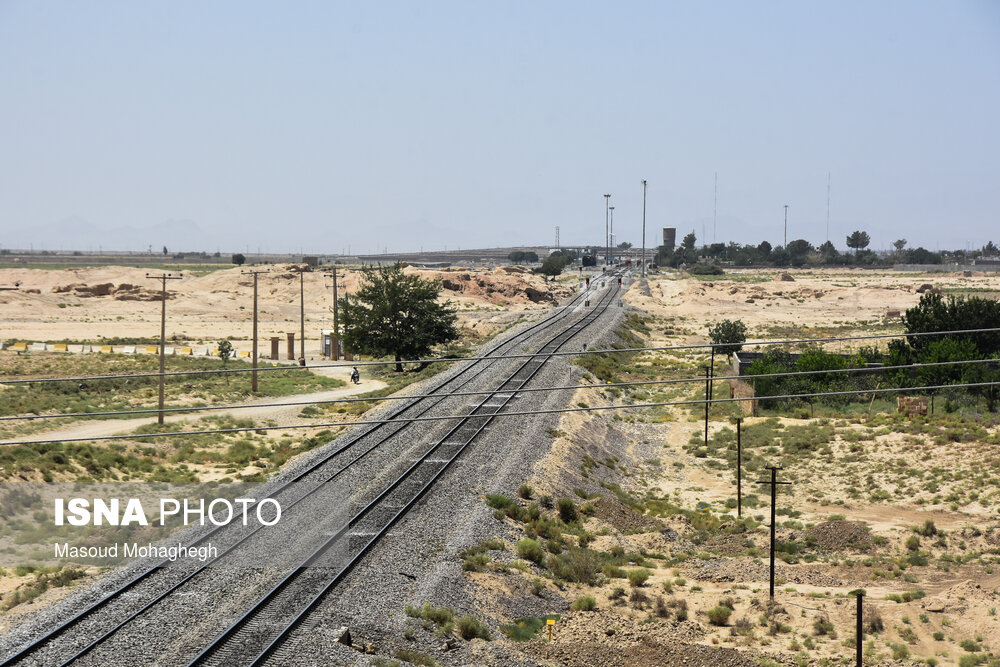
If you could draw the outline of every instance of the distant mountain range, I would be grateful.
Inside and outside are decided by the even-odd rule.
[[[73,217],[48,224],[32,227],[13,225],[0,236],[0,247],[12,249],[59,250],[95,250],[146,251],[151,247],[153,251],[159,253],[165,245],[169,251],[235,251],[241,244],[230,235],[212,230],[206,230],[191,220],[173,220],[157,223],[144,228],[130,226],[113,228],[104,227],[78,217]]]

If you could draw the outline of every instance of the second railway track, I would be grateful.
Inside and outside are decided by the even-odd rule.
[[[530,357],[474,407],[469,417],[440,430],[446,430],[413,464],[324,540],[304,541],[307,553],[298,565],[276,578],[273,571],[255,582],[246,582],[249,589],[269,591],[203,649],[191,664],[257,664],[279,648],[329,589],[337,584],[391,526],[411,508],[545,363],[546,357]],[[1,664],[105,664],[103,643],[119,645],[131,626],[142,626],[145,614],[165,601],[183,599],[185,588],[209,567],[157,564],[25,646]],[[288,492],[296,483],[309,479],[309,488],[299,489],[286,501],[289,508],[301,503],[306,507],[316,493],[342,475],[348,476],[350,467],[414,423],[406,420],[431,411],[505,358],[499,353],[552,328],[563,327],[540,348],[537,353],[555,352],[598,317],[613,302],[616,291],[612,285],[594,306],[575,318],[574,307],[586,297],[582,293],[554,314],[517,333],[488,351],[498,356],[462,367],[433,390],[441,390],[440,397],[417,400],[389,411],[388,421],[348,436],[345,441],[278,486],[270,495]],[[227,533],[218,558],[227,558],[260,537],[260,525]],[[188,660],[181,656],[192,647],[164,647],[165,664],[184,664]],[[188,600],[199,599],[174,611],[204,603],[196,592]],[[220,539],[216,529],[196,540]],[[144,664],[144,660],[130,660],[125,652],[123,664]],[[260,588],[260,584],[269,579],[278,583]],[[213,611],[224,616],[227,610],[216,606]],[[423,421],[420,431],[434,431]],[[453,408],[449,414],[466,414]]]

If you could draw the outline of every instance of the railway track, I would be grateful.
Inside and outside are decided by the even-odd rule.
[[[402,474],[279,582],[189,663],[189,667],[200,665],[259,665],[271,658],[293,657],[294,649],[286,646],[286,642],[332,588],[337,585],[391,527],[409,511],[508,404],[521,388],[528,384],[551,357],[533,356],[524,361],[498,388],[481,400],[468,416],[457,423]],[[590,312],[550,339],[537,351],[540,355],[557,352],[571,339],[597,319],[616,298],[617,289],[608,289]]]
[[[230,525],[215,527],[188,545],[197,547],[211,539],[224,541],[216,560],[195,566],[165,561],[157,562],[82,610],[26,643],[1,663],[0,667],[18,664],[70,664],[88,654],[117,632],[204,572],[208,566],[230,555],[261,531],[261,525],[240,530],[230,530]],[[472,362],[428,392],[441,395],[417,399],[388,411],[385,422],[365,428],[347,436],[347,441],[321,457],[271,491],[268,496],[291,495],[302,486],[309,486],[306,490],[282,503],[286,510],[309,499],[379,447],[405,429],[409,419],[426,414],[452,394],[461,390],[504,358],[501,352],[573,317],[573,310],[591,294],[583,291],[551,315],[498,343],[483,355],[493,358]],[[487,396],[475,410],[489,410],[494,406],[490,401],[503,400],[496,407],[498,411],[512,399],[513,390],[506,395],[499,390]],[[551,340],[565,336],[559,347],[570,339],[577,324],[595,320],[598,306]],[[429,454],[421,459],[421,471],[432,461],[441,461],[440,475],[462,450],[455,448],[455,455],[446,461],[443,454],[437,459]],[[357,540],[361,533],[355,529],[352,534],[341,531],[337,539]],[[538,358],[530,358],[519,370],[543,365]],[[611,288],[602,300],[601,313],[610,303]],[[350,521],[352,526],[371,513],[367,510]],[[448,451],[443,441],[434,446],[441,451]],[[315,555],[317,559],[331,550],[327,547]],[[374,539],[361,550],[359,557],[374,543]],[[462,423],[489,418],[485,414]],[[404,485],[401,481],[386,492],[391,492]],[[414,498],[413,503],[424,493],[425,488]],[[513,375],[507,382],[517,382]],[[537,372],[537,367],[524,381]]]

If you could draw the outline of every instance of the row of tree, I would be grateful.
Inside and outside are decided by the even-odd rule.
[[[821,400],[827,403],[845,403],[858,400],[857,395],[828,396],[821,399],[767,399],[768,396],[868,390],[875,388],[921,388],[948,385],[980,385],[966,388],[967,393],[986,397],[989,411],[996,410],[997,388],[989,384],[1000,381],[1000,331],[981,331],[987,329],[1000,329],[1000,301],[976,297],[968,298],[925,293],[916,306],[907,310],[902,317],[906,338],[893,340],[884,352],[874,348],[862,348],[858,353],[848,356],[830,353],[816,347],[795,356],[774,346],[751,363],[747,373],[748,377],[808,371],[812,374],[754,378],[755,394],[764,408],[794,402]],[[709,328],[709,339],[717,345],[717,351],[730,354],[740,351],[746,339],[746,329],[742,322],[725,320]],[[892,367],[918,365],[914,368],[863,372],[821,372],[865,368],[873,364]],[[935,336],[928,333],[974,331],[978,332]],[[968,361],[984,363],[951,364]],[[932,395],[940,390],[925,390]]]
[[[848,265],[890,265],[894,263],[921,264],[964,263],[978,257],[997,257],[1000,251],[992,241],[988,243],[979,251],[958,250],[933,252],[922,247],[907,248],[907,239],[899,239],[893,242],[894,251],[882,257],[868,249],[870,237],[866,231],[857,230],[845,238],[846,244],[854,253],[841,253],[830,240],[816,246],[804,239],[793,240],[784,247],[775,247],[765,240],[759,244],[715,243],[696,247],[697,240],[694,232],[687,234],[679,246],[672,250],[662,246],[657,250],[655,261],[658,266],[676,267],[704,262],[724,262],[738,266],[764,266],[785,267]]]

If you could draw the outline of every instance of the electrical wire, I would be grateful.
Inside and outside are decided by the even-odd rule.
[[[608,348],[548,353],[522,353],[490,356],[454,357],[392,361],[364,361],[308,366],[279,366],[247,368],[178,371],[144,373],[22,379],[0,379],[0,384],[10,385],[61,382],[74,382],[137,378],[237,373],[306,370],[326,368],[345,368],[357,366],[380,366],[402,364],[418,364],[451,363],[497,359],[513,359],[546,356],[577,356],[591,354],[603,354],[701,349],[724,349],[728,345],[723,343],[702,343],[685,345],[665,346]],[[789,339],[766,341],[751,341],[742,343],[742,347],[808,343],[819,343],[930,336],[945,336],[955,334],[980,334],[1000,332],[999,328],[967,329],[946,331],[885,334],[871,334],[862,336]]]
[[[162,413],[191,413],[271,407],[295,407],[313,405],[327,405],[357,403],[374,403],[388,401],[430,398],[445,398],[463,396],[475,396],[493,393],[497,390],[482,390],[439,394],[435,393],[359,398],[351,398],[310,401],[230,404],[215,406],[195,406],[163,408],[148,408],[129,410],[0,416],[0,421],[28,421],[63,418],[102,417],[134,415],[153,415]],[[952,366],[1000,362],[998,358],[919,363],[902,365],[803,371],[794,371],[748,375],[733,375],[711,376],[711,381],[741,380],[831,374],[860,373],[879,373],[898,370],[912,370],[929,367]],[[695,377],[596,384],[583,384],[520,388],[506,393],[516,393],[588,389],[602,389],[704,382],[706,377]]]
[[[180,431],[39,440],[10,441],[0,442],[0,446],[17,446],[130,439],[135,440],[147,438],[234,433],[254,431],[300,430],[310,428],[352,427],[358,425],[371,425],[391,422],[404,423],[461,419],[522,416],[615,410],[629,410],[645,408],[711,404],[741,402],[759,400],[806,398],[932,390],[999,386],[1000,382],[987,382],[935,385],[912,387],[884,388],[793,394],[772,395],[761,397],[657,402],[580,407],[480,414],[471,413],[467,414],[376,420],[361,420],[349,422],[317,423],[295,425],[238,427],[222,429],[206,429],[191,431]],[[509,393],[495,390],[489,393]]]

